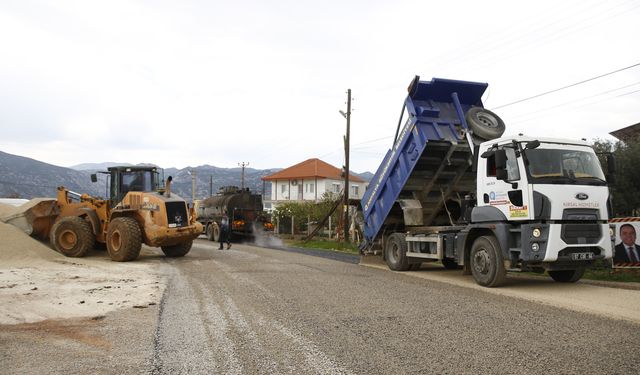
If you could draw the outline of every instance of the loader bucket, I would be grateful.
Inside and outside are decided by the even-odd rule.
[[[46,198],[36,198],[13,209],[0,219],[4,222],[15,226],[22,230],[29,235],[45,239],[47,238],[52,225],[59,212],[56,199]]]

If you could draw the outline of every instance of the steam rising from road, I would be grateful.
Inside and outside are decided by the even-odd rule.
[[[266,232],[259,227],[254,223],[253,229],[254,237],[253,243],[257,246],[264,247],[284,247],[284,244],[282,240],[274,236],[272,232]]]

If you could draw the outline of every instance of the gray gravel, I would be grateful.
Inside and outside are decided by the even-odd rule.
[[[47,332],[31,336],[21,332],[0,332],[0,366],[12,373],[87,373],[151,373],[162,374],[197,373],[244,374],[408,374],[419,373],[468,374],[489,373],[638,374],[637,356],[640,351],[640,325],[613,320],[387,271],[293,253],[234,244],[231,250],[217,251],[211,242],[198,240],[187,258],[166,260],[173,270],[161,305],[140,311],[129,310],[109,315],[98,323],[102,327],[93,333],[110,344],[110,348],[91,348],[81,342],[73,347],[63,345],[68,340]],[[43,349],[49,360],[36,362]]]

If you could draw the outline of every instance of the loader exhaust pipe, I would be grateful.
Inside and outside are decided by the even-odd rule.
[[[166,188],[165,193],[167,198],[170,198],[171,196],[171,188],[172,176],[169,176],[167,179],[166,184]]]

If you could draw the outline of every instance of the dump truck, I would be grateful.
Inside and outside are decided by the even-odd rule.
[[[507,272],[547,272],[556,282],[575,282],[598,260],[607,260],[613,257],[608,220],[611,208],[607,182],[598,158],[588,143],[581,141],[523,136],[503,137],[505,125],[498,115],[484,108],[481,98],[488,85],[483,83],[434,78],[430,81],[421,81],[417,76],[410,84],[392,148],[386,154],[361,201],[363,220],[363,241],[359,248],[364,256],[381,254],[390,269],[398,271],[417,269],[421,263],[439,261],[448,269],[462,268],[465,274],[472,274],[478,284],[488,287],[503,285]],[[609,172],[613,173],[613,160],[609,159]]]
[[[224,212],[226,212],[230,222],[231,235],[235,238],[250,238],[254,236],[257,231],[273,231],[273,225],[263,211],[262,196],[259,194],[252,194],[248,188],[242,189],[236,186],[222,186],[217,194],[203,200],[196,202],[196,209],[198,220],[203,226],[204,232],[210,241],[219,241],[220,235],[220,223]]]
[[[105,245],[111,259],[115,261],[134,261],[139,255],[142,243],[152,247],[160,247],[167,257],[180,257],[185,255],[191,250],[192,242],[202,231],[202,225],[197,222],[193,208],[189,208],[185,200],[171,192],[171,176],[167,179],[165,187],[157,167],[142,167],[118,166],[108,168],[107,175],[109,198],[103,199],[71,191],[62,186],[57,188],[57,199],[35,199],[22,206],[22,210],[5,221],[20,227],[29,234],[42,239],[49,239],[52,248],[68,257],[82,257],[97,244]],[[93,182],[97,182],[97,174],[91,176]]]

